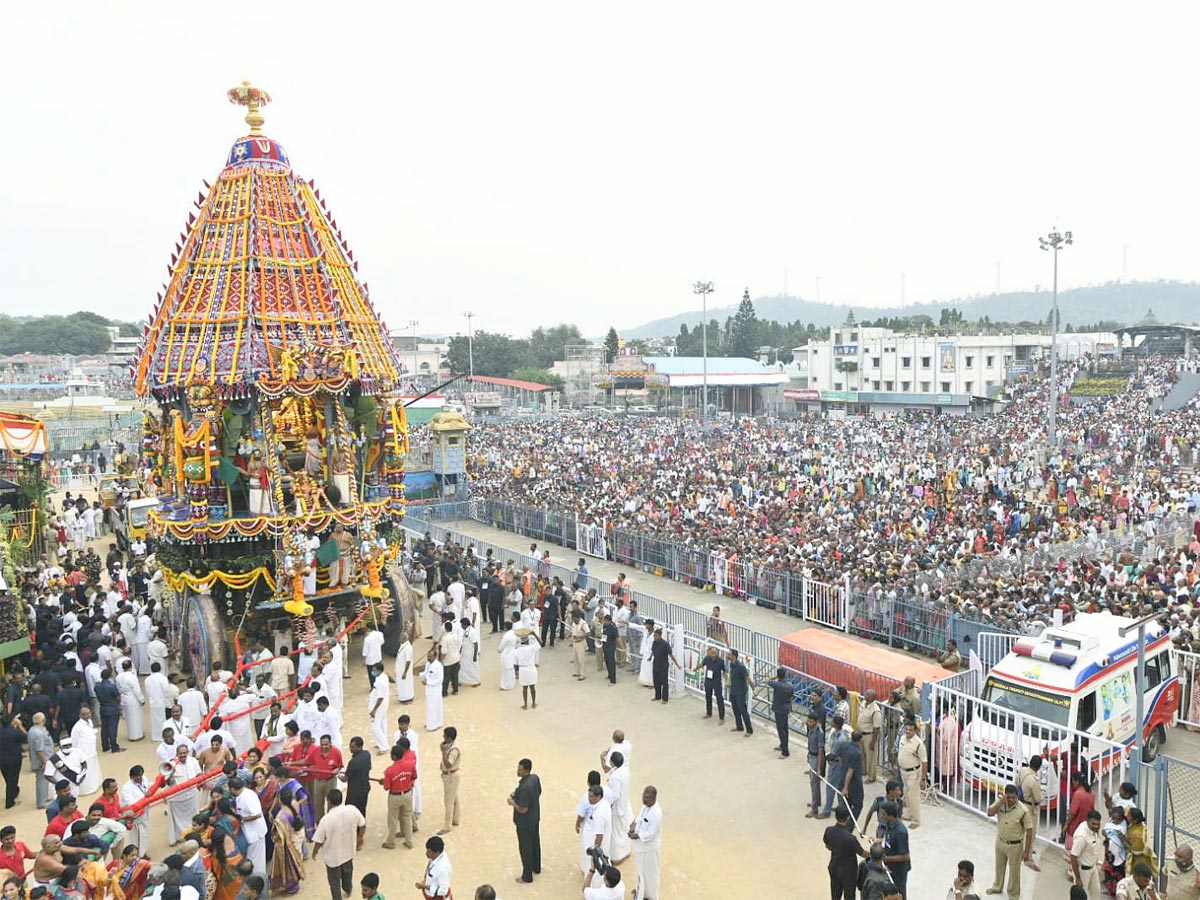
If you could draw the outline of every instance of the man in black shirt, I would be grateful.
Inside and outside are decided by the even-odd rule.
[[[754,733],[748,705],[750,692],[754,684],[746,665],[742,662],[736,649],[730,649],[729,654],[729,698],[735,721],[734,731],[744,731],[747,737]]]
[[[58,724],[65,734],[69,734],[74,725],[78,720],[80,708],[83,702],[83,690],[79,685],[79,677],[73,673],[66,676],[64,685],[59,691],[56,698],[58,703]]]
[[[504,587],[498,572],[494,571],[488,576],[485,597],[493,633],[499,632],[503,619]]]
[[[356,807],[366,817],[367,802],[370,788],[371,754],[365,750],[362,737],[351,737],[349,743],[350,757],[340,778],[346,783],[346,803]]]
[[[839,806],[836,811],[837,824],[826,828],[824,834],[824,844],[830,853],[829,870],[832,900],[855,900],[859,858],[866,855],[850,824],[850,812],[843,806]]]
[[[789,754],[788,742],[789,738],[789,716],[793,702],[795,690],[793,684],[787,680],[787,673],[785,668],[778,668],[776,678],[766,685],[772,690],[772,710],[775,720],[780,744],[775,748],[780,751],[780,758],[787,758]]]
[[[547,647],[547,636],[549,639],[548,646],[553,647],[556,639],[561,606],[561,601],[557,593],[552,592],[545,597],[541,625],[540,639],[543,647]]]
[[[603,629],[603,656],[610,683],[616,684],[616,655],[619,638],[619,632],[610,615],[605,615]]]
[[[24,698],[21,705],[21,716],[23,724],[28,728],[32,723],[34,715],[39,712],[44,714],[48,729],[53,735],[55,718],[54,714],[55,708],[54,704],[50,697],[45,693],[39,680],[32,685],[29,695]]]
[[[677,666],[679,662],[675,660],[670,644],[665,640],[661,627],[655,629],[654,638],[650,650],[652,662],[652,674],[655,693],[654,700],[660,700],[664,703],[669,702],[669,664],[674,661]]]
[[[541,791],[540,778],[532,773],[532,762],[528,759],[521,759],[517,767],[517,774],[520,780],[517,787],[508,799],[508,803],[513,809],[513,819],[516,829],[523,874],[518,878],[518,882],[529,883],[533,881],[533,876],[541,873],[540,820],[540,797]]]
[[[723,725],[725,720],[724,677],[726,670],[725,660],[721,658],[717,646],[709,645],[706,654],[697,664],[694,671],[704,670],[703,682],[706,708],[705,719],[712,718],[714,696],[718,707],[719,724]]]

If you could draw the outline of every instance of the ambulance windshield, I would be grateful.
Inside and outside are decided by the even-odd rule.
[[[984,691],[983,700],[1009,711],[1062,726],[1066,726],[1069,720],[1070,706],[1070,696],[1053,694],[1026,685],[1009,682],[993,676],[988,676]]]

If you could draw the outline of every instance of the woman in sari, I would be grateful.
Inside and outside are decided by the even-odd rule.
[[[217,814],[214,820],[214,831],[222,830],[232,836],[239,853],[244,855],[249,845],[241,826],[240,818],[237,816],[233,800],[229,798],[222,798],[217,804]]]
[[[152,865],[150,860],[139,856],[137,845],[130,844],[125,847],[119,860],[110,864],[110,868],[117,874],[117,884],[126,900],[140,900],[146,889],[149,872]]]
[[[52,896],[57,900],[89,900],[90,894],[86,889],[86,885],[80,880],[78,867],[69,864],[59,876],[52,890]]]
[[[279,793],[277,797],[276,812],[280,804],[278,798],[282,796],[284,790],[290,791],[303,823],[307,840],[311,841],[316,827],[315,815],[311,797],[300,782],[292,777],[286,767],[278,767],[274,773],[279,785]]]
[[[259,799],[265,820],[269,824],[278,789],[278,782],[273,773],[264,766],[260,765],[253,770],[252,787]],[[273,834],[269,828],[266,839],[266,856],[269,861],[273,853]]]
[[[291,894],[297,893],[305,874],[303,859],[306,853],[304,822],[292,791],[287,788],[281,788],[278,793],[277,811],[273,819],[271,833],[274,840],[274,853],[271,859],[270,870],[271,890]]]
[[[1159,873],[1158,861],[1147,829],[1145,815],[1138,807],[1131,807],[1126,810],[1126,816],[1129,824],[1126,839],[1128,855],[1126,866],[1126,872],[1132,872],[1134,866],[1140,863],[1146,863],[1151,869],[1156,879]]]
[[[212,867],[216,888],[214,900],[237,900],[245,876],[238,870],[243,858],[232,835],[221,827],[217,826],[213,828],[211,839],[211,853]]]

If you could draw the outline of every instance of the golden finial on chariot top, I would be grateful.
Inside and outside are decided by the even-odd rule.
[[[261,128],[265,120],[260,111],[260,107],[268,105],[271,101],[269,93],[263,89],[251,85],[250,81],[243,81],[240,86],[232,88],[227,91],[227,96],[230,102],[239,105],[246,106],[248,110],[244,120],[250,127],[250,135],[261,135]]]

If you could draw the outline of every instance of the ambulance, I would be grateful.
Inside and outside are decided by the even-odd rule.
[[[1037,753],[1049,764],[1041,772],[1052,805],[1055,797],[1054,778],[1066,778],[1073,769],[1086,765],[1092,780],[1118,766],[1136,737],[1138,634],[1122,637],[1119,630],[1132,624],[1133,620],[1104,613],[1081,614],[1069,624],[1044,629],[1040,635],[1018,638],[1011,651],[985,675],[982,698],[962,727],[960,750],[961,776],[976,789],[995,792],[1016,781],[1017,770]],[[1151,761],[1158,753],[1181,703],[1181,684],[1172,670],[1169,635],[1156,623],[1148,623],[1146,630],[1143,722],[1144,758]]]

